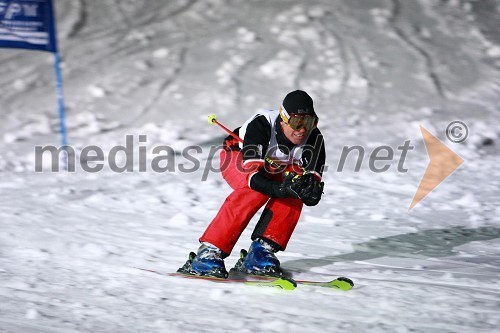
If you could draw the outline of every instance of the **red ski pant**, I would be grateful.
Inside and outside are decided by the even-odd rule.
[[[240,152],[223,150],[220,157],[222,174],[227,183],[233,188],[233,192],[226,198],[218,213],[199,240],[210,243],[216,246],[226,254],[230,254],[241,234],[257,211],[265,204],[265,208],[252,235],[252,239],[260,237],[270,240],[280,246],[281,250],[285,249],[299,219],[303,204],[300,199],[290,198],[272,198],[248,187],[247,180],[247,173],[242,171],[242,157]]]

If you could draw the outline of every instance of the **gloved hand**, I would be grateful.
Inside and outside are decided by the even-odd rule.
[[[323,195],[324,182],[319,182],[313,174],[308,174],[312,176],[307,179],[307,183],[303,184],[303,188],[301,190],[299,194],[300,199],[304,202],[305,205],[310,206],[314,206],[318,204],[321,199],[322,193]],[[304,177],[308,175],[302,176]]]
[[[304,177],[294,172],[285,172],[283,175],[283,181],[279,185],[277,189],[277,197],[283,198],[287,198],[291,197],[296,198],[300,198],[301,192],[307,183],[307,178],[309,177]]]

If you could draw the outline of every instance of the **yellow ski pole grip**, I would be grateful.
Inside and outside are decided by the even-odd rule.
[[[213,124],[216,123],[216,119],[217,120],[215,115],[213,114],[208,116],[208,120],[209,124]]]

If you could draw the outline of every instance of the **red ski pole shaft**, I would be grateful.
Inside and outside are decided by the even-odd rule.
[[[208,118],[208,122],[211,124],[216,124],[234,138],[240,142],[243,143],[243,141],[239,136],[229,129],[219,122],[217,120],[215,116],[216,115],[210,115]]]
[[[243,139],[242,139],[236,134],[232,131],[219,122],[217,120],[215,115],[209,115],[208,120],[209,124],[215,124],[217,125],[234,138],[240,142],[243,143]],[[269,163],[271,165],[277,168],[281,167],[278,163],[274,161],[270,158],[266,156],[265,161]]]

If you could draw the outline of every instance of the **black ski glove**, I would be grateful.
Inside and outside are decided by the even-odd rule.
[[[284,198],[290,198],[288,197],[297,198],[301,198],[301,193],[307,183],[307,179],[301,176],[294,172],[285,172],[283,175],[283,180],[281,183],[277,183],[278,185],[275,190],[276,194],[275,197]]]
[[[315,175],[309,174],[313,177],[309,177],[306,184],[304,184],[302,189],[300,192],[300,197],[304,204],[308,206],[314,206],[318,204],[321,199],[322,193],[323,195],[324,182],[320,182],[313,176]]]

